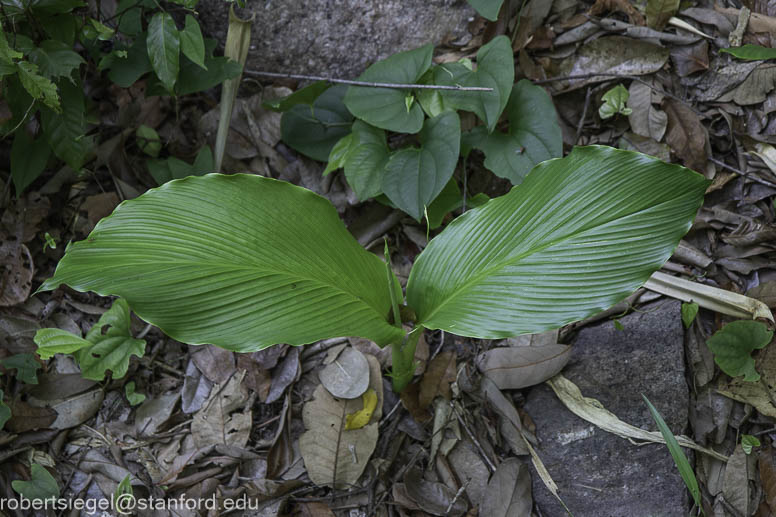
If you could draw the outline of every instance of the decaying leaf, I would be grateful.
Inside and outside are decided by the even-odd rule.
[[[16,239],[2,239],[0,243],[0,285],[0,306],[11,306],[24,302],[28,297],[31,291],[33,271],[33,261],[29,250],[26,245],[22,244]]]
[[[317,485],[330,485],[336,488],[344,489],[354,485],[363,472],[376,446],[378,435],[378,424],[375,422],[359,429],[345,431],[345,417],[348,412],[354,412],[357,408],[348,411],[348,405],[354,403],[333,397],[323,385],[319,385],[313,395],[313,400],[305,404],[303,411],[303,420],[307,430],[299,439],[300,450],[310,479]]]
[[[456,373],[456,352],[448,351],[438,354],[430,363],[420,382],[418,401],[421,408],[424,409],[428,407],[436,396],[441,396],[450,401],[451,396],[450,384],[455,381]]]
[[[766,61],[766,63],[761,64],[748,75],[745,80],[738,85],[735,89],[721,96],[717,100],[720,102],[727,102],[731,101],[743,106],[758,104],[764,101],[769,93],[776,87],[776,65]]]
[[[376,446],[378,435],[378,421],[382,417],[383,395],[383,387],[380,363],[374,356],[366,355],[369,368],[369,387],[377,394],[377,401],[370,423],[360,429],[346,430],[346,415],[354,413],[364,408],[361,399],[340,399],[333,397],[323,385],[318,385],[313,394],[313,399],[304,405],[302,415],[306,431],[299,437],[299,448],[310,479],[318,485],[329,485],[335,488],[345,488],[354,485],[363,472]]]
[[[672,149],[683,161],[685,166],[700,172],[705,170],[707,160],[706,149],[706,132],[697,114],[685,105],[672,99],[665,99],[663,105],[668,117],[666,141]]]
[[[510,458],[500,464],[488,484],[480,509],[480,515],[491,517],[505,517],[530,515],[533,502],[531,492],[531,479],[530,472],[525,464],[515,458]]]
[[[502,347],[492,349],[478,356],[477,361],[478,369],[501,389],[519,389],[540,383],[552,377],[562,370],[571,356],[571,347],[567,345],[556,344],[536,347]]]
[[[431,515],[442,516],[460,517],[466,512],[467,508],[465,501],[461,498],[455,498],[455,492],[442,483],[434,482],[423,479],[422,474],[418,469],[411,469],[405,474],[404,483],[407,495],[423,510]]]
[[[579,389],[575,384],[559,374],[546,382],[548,384],[567,408],[582,419],[591,423],[606,431],[622,437],[657,443],[666,443],[659,432],[650,432],[633,426],[622,421],[615,415],[604,408],[600,402],[592,398],[584,397]],[[727,457],[715,451],[701,446],[684,436],[676,436],[677,441],[681,446],[693,449],[727,462]]]
[[[194,416],[191,428],[195,444],[200,448],[215,444],[231,445],[239,447],[243,447],[247,444],[251,428],[252,419],[250,406],[246,404],[248,397],[247,390],[242,383],[245,373],[241,371],[232,376],[230,380],[224,385],[215,385],[203,407]]]
[[[772,402],[772,393],[776,388],[776,347],[770,345],[760,352],[756,362],[756,370],[761,376],[760,382],[746,382],[743,377],[738,377],[720,385],[718,391],[721,395],[752,405],[762,414],[772,418],[776,418],[776,409]]]
[[[659,143],[665,133],[667,125],[667,117],[666,113],[656,107],[654,103],[658,103],[659,100],[650,87],[637,81],[633,81],[629,89],[630,96],[628,100],[628,107],[632,109],[632,113],[628,117],[633,132],[643,137],[648,137]],[[647,153],[656,156],[658,156],[652,153]]]
[[[560,75],[564,76],[603,73],[626,75],[644,75],[653,73],[662,68],[669,56],[669,51],[662,47],[645,41],[618,36],[610,36],[597,39],[581,47],[577,53],[563,61],[560,66]],[[590,83],[604,81],[605,77],[576,79],[561,83],[559,87],[566,91],[576,89]]]
[[[652,28],[658,30],[662,30],[665,26],[670,18],[676,13],[679,7],[680,0],[647,0],[646,15],[647,25]]]
[[[346,414],[346,421],[345,430],[353,430],[362,428],[368,424],[377,405],[377,393],[372,389],[368,389],[362,396],[363,408],[351,414]]]
[[[32,406],[50,408],[56,412],[57,416],[56,420],[49,425],[54,429],[66,429],[78,426],[93,417],[99,409],[102,403],[104,396],[104,392],[100,389],[96,389],[57,399],[44,401],[30,396],[26,401]]]
[[[726,501],[742,515],[750,515],[748,510],[749,496],[749,461],[747,456],[740,445],[738,445],[729,459],[726,465],[723,483],[723,493]]]
[[[770,445],[758,453],[758,463],[759,471],[766,503],[772,512],[776,511],[776,464],[774,464],[773,450]]]
[[[345,347],[336,359],[325,367],[319,374],[320,381],[333,396],[338,398],[353,399],[363,395],[370,383],[369,365],[364,354],[352,347]]]
[[[671,59],[676,69],[677,73],[680,77],[685,77],[693,73],[709,69],[708,42],[703,40],[693,45],[676,46],[671,48],[670,53]]]

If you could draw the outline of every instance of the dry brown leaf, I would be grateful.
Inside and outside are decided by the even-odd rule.
[[[668,22],[669,19],[675,14],[679,7],[680,0],[647,0],[646,13],[647,25],[652,28],[658,30],[662,30]]]
[[[418,401],[420,408],[427,409],[436,396],[443,396],[448,402],[451,398],[450,384],[456,380],[456,354],[452,351],[447,351],[437,355],[430,363],[420,382]]]
[[[573,55],[565,59],[560,66],[560,76],[584,75],[599,73],[605,73],[625,75],[644,75],[653,73],[661,69],[669,57],[669,50],[660,46],[641,40],[619,36],[611,36],[597,39],[584,45]],[[564,91],[576,89],[588,84],[608,80],[604,76],[559,82],[558,88]]]
[[[21,433],[33,430],[50,427],[57,417],[57,412],[51,408],[35,407],[21,400],[15,399],[7,403],[11,410],[11,418],[5,423],[5,430],[14,433]]]
[[[716,100],[719,102],[727,102],[731,101],[743,106],[758,104],[764,101],[769,93],[776,88],[776,65],[766,61],[758,66],[733,90],[721,96]]]
[[[500,464],[488,484],[486,492],[480,507],[480,514],[487,517],[496,517],[527,516],[531,514],[532,504],[532,489],[530,472],[526,465],[516,458],[509,458]]]
[[[654,94],[653,89],[647,85],[637,81],[633,81],[629,89],[628,107],[632,109],[632,113],[628,117],[631,128],[634,133],[643,137],[646,137],[658,142],[662,139],[667,127],[667,117],[666,113],[659,109],[652,103],[659,103],[660,99]]]
[[[726,465],[723,483],[723,494],[726,501],[742,515],[749,515],[748,509],[749,497],[749,477],[748,457],[744,452],[741,445],[737,445],[733,453],[730,457]]]
[[[479,355],[476,360],[478,369],[501,389],[518,389],[544,382],[561,371],[568,361],[571,355],[571,347],[567,345],[557,344],[533,347],[505,347],[495,348]]]
[[[300,512],[299,517],[335,517],[335,515],[329,507],[324,502],[317,502],[308,502],[299,504],[299,508]]]
[[[461,498],[455,499],[455,492],[441,483],[424,480],[420,470],[412,468],[404,475],[404,482],[406,493],[422,510],[433,515],[442,516],[461,517],[466,512],[467,508],[465,501]]]
[[[49,427],[56,429],[66,429],[78,426],[93,417],[99,409],[102,403],[104,396],[104,391],[101,389],[96,389],[52,400],[44,401],[30,396],[27,400],[28,404],[38,407],[45,407],[53,409],[57,414],[57,418]]]
[[[417,422],[424,423],[428,422],[432,417],[432,415],[428,408],[422,408],[419,403],[420,383],[413,383],[408,386],[401,392],[400,397],[402,403],[404,407]]]
[[[374,422],[362,428],[345,431],[345,415],[361,408],[354,407],[360,400],[348,401],[334,398],[323,385],[319,385],[313,394],[313,399],[305,404],[303,410],[303,419],[306,431],[299,439],[300,450],[310,479],[317,485],[329,485],[341,489],[348,488],[357,482],[364,470],[376,446],[378,435],[378,423]],[[354,405],[348,410],[349,403]]]
[[[111,191],[109,192],[97,194],[87,197],[85,201],[84,201],[79,209],[87,211],[88,218],[91,223],[95,224],[103,218],[111,214],[111,213],[119,203],[119,199],[116,193]]]
[[[281,398],[288,387],[298,380],[301,374],[300,358],[300,347],[291,347],[282,361],[272,372],[272,380],[269,392],[264,403],[271,403]]]
[[[232,445],[238,447],[245,447],[250,434],[252,419],[250,406],[246,404],[249,398],[246,389],[242,384],[245,372],[238,372],[223,386],[215,385],[203,407],[194,416],[191,427],[193,440],[198,448],[216,444]],[[240,408],[245,411],[239,412]]]
[[[27,300],[31,291],[34,264],[29,249],[16,238],[0,240],[0,306],[10,306],[22,303]]]
[[[700,42],[690,45],[675,46],[671,48],[670,53],[671,59],[677,72],[680,77],[685,77],[696,72],[708,70],[709,66],[708,43],[705,39]]]
[[[760,300],[772,309],[776,308],[776,281],[768,281],[760,284],[747,291],[746,295],[753,298]]]
[[[0,219],[3,228],[7,234],[15,236],[24,243],[31,241],[38,233],[40,224],[49,213],[50,209],[50,200],[36,192],[29,192],[23,197],[10,204],[4,211]]]
[[[209,380],[214,383],[225,383],[235,372],[235,353],[212,345],[204,345],[195,348],[191,356],[194,363],[202,374]]]
[[[665,99],[663,105],[668,117],[668,122],[666,134],[666,142],[683,162],[685,166],[701,173],[705,170],[707,160],[706,149],[706,133],[698,116],[684,104],[672,99]]]
[[[760,478],[766,502],[772,512],[776,512],[776,464],[774,464],[773,450],[769,445],[758,453],[758,459]]]
[[[587,13],[591,16],[597,16],[614,12],[620,12],[627,15],[630,23],[638,25],[644,25],[645,21],[643,15],[627,0],[596,0],[595,4],[590,9]]]

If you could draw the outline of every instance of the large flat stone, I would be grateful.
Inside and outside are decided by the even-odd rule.
[[[476,15],[464,0],[249,0],[242,12],[244,18],[255,12],[251,49],[246,66],[249,69],[284,73],[311,74],[340,78],[355,78],[370,64],[401,50],[416,48],[428,43],[438,44],[449,35],[455,39],[467,36],[467,22]],[[197,6],[205,34],[220,40],[223,46],[228,25],[228,4],[222,0],[201,0]]]
[[[689,505],[684,485],[665,444],[634,445],[624,439],[604,431],[572,414],[545,384],[530,390],[525,408],[536,424],[536,432],[540,443],[539,454],[559,488],[559,494],[576,517],[667,517],[688,515]],[[626,330],[618,332],[611,321],[583,328],[575,339],[572,359],[562,374],[579,386],[584,396],[595,398],[623,421],[650,430],[657,429],[641,396],[645,394],[660,412],[674,433],[683,434],[687,428],[689,392],[685,377],[683,335],[679,301],[659,301],[620,319]],[[545,516],[561,516],[567,514],[534,471],[533,486],[535,501]]]

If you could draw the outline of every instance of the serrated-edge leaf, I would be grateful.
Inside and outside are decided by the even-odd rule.
[[[117,295],[127,300],[136,314],[179,341],[195,344],[208,343],[238,351],[257,350],[277,343],[304,344],[331,337],[360,336],[384,344],[403,338],[403,331],[387,323],[391,300],[385,288],[385,268],[381,260],[363,249],[348,232],[329,201],[308,190],[261,176],[240,174],[230,175],[211,174],[171,181],[132,200],[123,202],[110,217],[101,220],[87,239],[70,245],[55,273],[39,290],[51,290],[64,282],[79,291],[93,291],[103,295]]]
[[[649,279],[650,275],[668,259],[700,207],[708,181],[688,169],[637,153],[600,146],[576,147],[567,158],[546,161],[536,166],[526,179],[511,192],[459,217],[429,243],[412,268],[407,288],[407,299],[423,326],[472,337],[496,339],[522,334],[543,332],[589,316],[619,302]]]
[[[180,47],[183,54],[202,69],[207,70],[205,63],[205,48],[204,41],[199,24],[195,18],[190,15],[186,15],[184,30],[180,32]]]
[[[159,12],[154,15],[149,23],[146,40],[148,55],[154,71],[161,81],[169,91],[173,91],[180,69],[180,36],[172,16],[163,12]]]
[[[85,62],[83,58],[62,41],[52,40],[45,40],[30,53],[30,58],[39,68],[40,74],[51,79],[56,79],[60,77],[66,77],[73,81],[72,72]]]
[[[47,106],[58,113],[62,112],[56,86],[52,81],[38,73],[38,66],[27,61],[18,61],[16,66],[20,81],[25,89],[33,99],[41,100]]]
[[[392,153],[385,167],[382,185],[382,190],[395,205],[419,221],[426,209],[443,189],[454,173],[460,151],[460,120],[456,112],[448,111],[426,121],[419,136],[421,144],[421,148],[407,148]]]
[[[376,127],[396,132],[415,133],[421,130],[423,123],[423,111],[419,103],[414,103],[408,111],[406,104],[407,90],[350,86],[343,101],[350,112],[357,117]],[[426,72],[431,65],[433,46],[429,44],[416,49],[397,53],[370,66],[358,79],[359,81],[401,84],[414,84]]]
[[[40,358],[44,360],[48,359],[59,353],[73,353],[81,349],[91,347],[93,343],[76,335],[64,330],[55,328],[45,328],[37,331],[34,337],[34,342],[38,347],[36,351]]]

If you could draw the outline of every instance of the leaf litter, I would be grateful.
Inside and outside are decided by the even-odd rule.
[[[100,383],[82,378],[76,363],[61,354],[37,364],[38,385],[26,384],[24,370],[10,366],[35,351],[34,335],[40,328],[55,327],[83,336],[110,304],[94,296],[63,290],[51,296],[29,297],[33,287],[50,273],[66,242],[81,238],[120,201],[157,185],[132,137],[101,142],[94,166],[99,182],[61,170],[15,201],[3,197],[0,239],[0,359],[3,365],[2,401],[12,411],[0,441],[10,451],[33,451],[3,455],[2,486],[42,479],[38,464],[45,463],[60,489],[107,498],[129,474],[135,494],[175,497],[182,493],[236,498],[245,493],[262,503],[262,515],[526,515],[538,508],[531,476],[562,498],[565,488],[554,486],[552,472],[564,466],[542,464],[542,439],[534,434],[531,416],[521,406],[533,385],[551,378],[573,360],[573,337],[528,338],[528,341],[482,342],[429,333],[414,383],[399,398],[390,392],[374,346],[344,347],[327,363],[305,349],[277,346],[252,354],[235,354],[207,346],[182,346],[150,327],[145,333],[146,357],[127,356],[127,377],[109,376]],[[685,243],[698,252],[695,257],[677,252],[665,271],[684,273],[705,285],[748,294],[774,309],[774,205],[776,195],[776,76],[773,63],[739,61],[719,50],[730,43],[742,11],[719,1],[686,8],[679,1],[596,1],[592,9],[575,2],[527,2],[523,14],[503,12],[496,22],[478,20],[467,44],[449,43],[438,51],[444,62],[473,57],[490,36],[511,35],[518,65],[516,80],[527,76],[549,92],[560,116],[565,151],[573,144],[616,144],[680,163],[715,180],[709,197]],[[684,335],[693,392],[688,433],[694,441],[683,443],[701,452],[696,456],[696,473],[717,515],[770,515],[776,513],[776,472],[771,444],[774,437],[776,364],[772,345],[752,352],[758,383],[728,377],[715,363],[706,341],[733,319],[701,308]],[[267,98],[282,97],[291,91],[274,84],[237,101],[225,166],[293,180],[329,197],[348,221],[379,228],[384,213],[365,209],[337,176],[321,177],[322,166],[296,156],[280,143],[279,115],[261,106]],[[134,118],[158,132],[177,158],[190,164],[205,141],[213,138],[217,111],[212,104],[186,106],[181,117],[163,97],[145,97],[141,87],[107,93],[116,134],[134,134]],[[772,46],[776,34],[776,12],[768,2],[744,2],[751,11],[740,44]],[[632,439],[658,439],[641,428],[630,426],[582,395],[562,395],[597,425]],[[470,193],[502,192],[506,184],[483,173],[482,156],[474,153],[468,162]],[[619,84],[628,90],[627,115],[601,119],[598,110],[604,93]],[[391,234],[394,262],[409,263],[425,243],[401,235],[425,235],[425,229]],[[763,445],[746,457],[736,439],[741,434],[757,435]],[[125,399],[125,383],[130,379],[147,399],[134,407]],[[147,325],[133,317],[130,323],[131,336],[138,336]],[[52,235],[57,249],[43,248],[44,234]],[[400,221],[398,225],[418,230],[414,222]],[[353,366],[344,357],[363,357]]]

